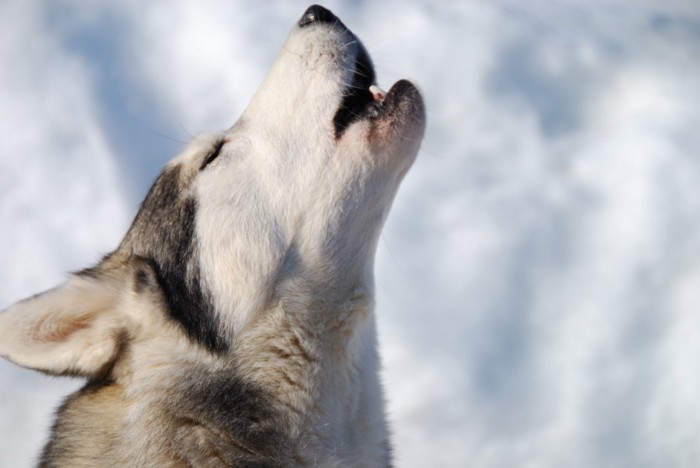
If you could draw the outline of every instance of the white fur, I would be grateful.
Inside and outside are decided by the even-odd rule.
[[[350,127],[341,140],[335,142],[332,119],[340,103],[345,84],[353,73],[352,64],[360,46],[350,33],[328,28],[296,29],[292,32],[266,79],[239,122],[226,133],[225,153],[197,181],[197,198],[201,202],[197,228],[203,269],[222,319],[233,335],[240,333],[256,311],[272,296],[274,287],[285,276],[284,259],[291,249],[302,262],[305,274],[322,278],[330,273],[328,265],[344,273],[335,284],[346,290],[362,285],[371,291],[373,262],[377,237],[401,178],[415,157],[415,151],[406,151],[404,141],[393,142],[379,153],[367,143],[368,122],[359,122]],[[320,252],[319,246],[329,247]]]
[[[213,436],[203,424],[194,429],[173,416],[170,405],[188,399],[193,377],[200,372],[216,384],[216,375],[230,373],[256,385],[272,401],[296,464],[312,466],[380,466],[388,463],[388,439],[379,374],[374,313],[373,261],[379,234],[401,179],[414,160],[424,127],[423,103],[417,91],[397,114],[355,121],[337,138],[333,120],[354,73],[355,60],[362,47],[350,31],[324,24],[294,28],[270,72],[239,122],[223,134],[198,138],[170,164],[182,193],[163,193],[171,203],[196,200],[195,244],[185,269],[198,270],[207,300],[211,300],[228,347],[219,354],[195,344],[167,313],[167,288],[160,287],[152,258],[140,258],[139,243],[148,244],[150,230],[140,229],[92,271],[83,272],[61,287],[15,305],[0,316],[0,355],[22,365],[53,373],[100,377],[105,370],[123,392],[112,417],[126,428],[106,434],[118,456],[132,464],[166,463],[176,457],[179,439],[187,453],[177,455],[205,463],[211,453],[204,438]],[[223,138],[220,155],[202,171],[202,162]],[[155,207],[135,223],[147,223],[160,213]],[[79,451],[90,454],[101,447],[89,443]],[[374,86],[372,94],[389,100],[391,92],[379,95]]]

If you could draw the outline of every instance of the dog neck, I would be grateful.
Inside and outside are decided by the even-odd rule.
[[[239,339],[234,350],[240,372],[271,394],[285,415],[288,433],[295,434],[312,444],[317,444],[326,449],[342,447],[350,454],[377,444],[378,453],[385,450],[384,443],[388,440],[383,409],[383,397],[380,383],[373,301],[365,288],[357,288],[341,303],[310,299],[319,296],[302,292],[288,284],[284,294],[274,306],[258,316]]]

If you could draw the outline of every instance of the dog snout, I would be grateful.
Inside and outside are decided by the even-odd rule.
[[[319,5],[311,5],[304,13],[298,23],[300,27],[304,27],[313,23],[340,23],[337,17],[329,10]]]

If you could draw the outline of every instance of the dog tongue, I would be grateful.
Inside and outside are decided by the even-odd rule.
[[[383,100],[386,94],[386,92],[377,86],[372,84],[369,88],[369,90],[372,95],[374,100],[377,101]]]

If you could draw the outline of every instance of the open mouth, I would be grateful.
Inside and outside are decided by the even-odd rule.
[[[372,119],[390,111],[391,103],[396,101],[400,95],[414,89],[413,85],[404,80],[398,82],[386,93],[375,84],[376,74],[370,57],[363,45],[355,35],[330,11],[318,5],[311,5],[299,21],[299,27],[307,27],[313,24],[328,24],[334,27],[343,29],[349,33],[357,44],[358,50],[355,58],[353,74],[350,81],[346,86],[339,108],[334,117],[333,121],[336,139],[340,139],[349,126],[358,121],[366,119]]]
[[[340,139],[347,128],[354,122],[367,119],[372,120],[392,114],[396,109],[399,102],[407,96],[418,93],[414,85],[406,80],[399,80],[387,92],[378,87],[375,83],[375,72],[368,54],[360,42],[360,49],[355,60],[355,67],[351,82],[347,86],[339,108],[334,117],[336,139]]]
[[[344,132],[352,123],[369,115],[374,104],[380,100],[383,95],[379,89],[375,84],[375,72],[370,58],[364,47],[360,45],[360,49],[355,60],[355,67],[352,79],[346,89],[338,111],[334,118],[334,122],[336,138],[340,138]]]

